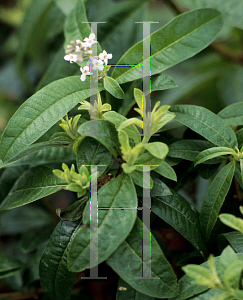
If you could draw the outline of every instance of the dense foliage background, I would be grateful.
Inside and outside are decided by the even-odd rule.
[[[201,8],[215,8],[221,12],[223,19],[223,26],[215,41],[197,55],[165,71],[176,81],[177,87],[162,91],[156,91],[151,94],[152,105],[158,101],[163,105],[186,104],[200,105],[216,113],[231,104],[243,101],[243,20],[243,4],[236,0],[172,0],[156,1],[134,0],[127,1],[97,0],[84,0],[88,21],[107,21],[98,27],[98,40],[102,48],[113,54],[113,58],[109,63],[116,64],[121,56],[136,43],[142,40],[142,26],[134,22],[145,21],[159,21],[151,26],[151,32],[157,30],[178,15],[190,9]],[[69,64],[63,59],[65,52],[63,45],[68,41],[68,23],[65,18],[75,6],[76,0],[1,0],[0,6],[0,133],[2,134],[10,118],[22,103],[41,88],[54,81],[68,76],[81,74],[76,64]],[[56,212],[56,208],[66,208],[75,201],[75,193],[62,190],[39,201],[11,210],[0,212],[0,299],[49,299],[43,292],[39,279],[39,261],[50,235],[60,220]],[[177,154],[171,152],[170,161],[177,175],[177,182],[164,178],[164,182],[179,193],[198,211],[212,179],[220,164],[199,165],[195,168],[192,160],[184,158],[180,162]],[[184,275],[180,267],[189,263],[200,264],[205,261],[189,242],[166,222],[152,212],[151,217],[151,230],[173,268],[178,278]],[[99,267],[99,275],[107,277],[107,280],[81,280],[81,276],[89,276],[87,271],[78,274],[74,284],[71,299],[103,300],[112,299],[124,299],[121,292],[117,291],[119,276],[104,262]],[[32,162],[0,170],[0,203],[5,199],[18,177],[31,167],[41,164],[46,158],[33,156]],[[234,178],[220,213],[227,212],[241,218],[239,207],[242,203],[242,184]],[[232,231],[218,220],[212,232],[207,251],[218,257],[227,244],[226,232]],[[202,136],[187,128],[176,127],[161,134],[160,140],[169,145],[181,139],[202,140]],[[133,88],[138,86],[136,82],[122,84],[126,96],[122,104],[109,94],[109,99],[113,109],[123,113],[130,104],[133,97]],[[37,142],[47,141],[53,133],[61,130],[57,123],[43,136]],[[55,161],[55,153],[50,153],[49,166],[61,170],[61,163]],[[69,164],[75,160],[73,153],[63,151],[63,162]],[[131,290],[131,299],[156,299]],[[12,268],[6,254],[16,258],[16,262]],[[240,130],[243,124],[241,120],[234,129]],[[127,116],[133,117],[135,112],[131,109]],[[120,286],[131,288],[124,282],[119,282]],[[73,114],[78,112],[75,107]]]

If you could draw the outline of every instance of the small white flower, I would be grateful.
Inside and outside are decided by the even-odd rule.
[[[81,50],[80,46],[76,46],[75,49],[76,52],[79,53],[81,52]]]
[[[81,78],[80,76],[81,81],[85,81],[87,75],[91,75],[94,74],[89,72],[89,68],[90,67],[86,66],[83,68],[81,67],[80,69],[82,73]]]
[[[65,55],[64,58],[66,61],[70,61],[70,63],[77,62],[78,60],[78,56],[75,54],[67,54],[69,55]]]
[[[106,65],[108,64],[108,59],[112,59],[112,54],[107,54],[107,53],[104,49],[103,53],[101,53],[100,52],[99,57],[102,61],[103,59]]]
[[[103,61],[100,59],[96,59],[96,58],[92,60],[92,62],[94,66],[93,65],[93,70],[97,70],[98,67],[98,70],[103,71],[104,69]]]
[[[95,34],[93,33],[92,32],[89,36],[89,38],[85,38],[84,40],[87,45],[88,48],[91,48],[92,45],[98,42],[96,41],[95,40]]]

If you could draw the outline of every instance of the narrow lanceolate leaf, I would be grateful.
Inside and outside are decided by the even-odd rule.
[[[220,214],[219,218],[221,222],[222,222],[226,225],[230,227],[243,233],[243,220],[240,218],[235,217],[234,215],[228,214]]]
[[[81,225],[80,221],[75,222],[61,221],[56,227],[52,234],[41,258],[39,268],[41,285],[44,293],[48,295],[50,300],[59,300],[57,299],[69,300],[74,282],[76,277],[76,273],[70,272],[67,267],[67,255],[70,243],[72,239]]]
[[[148,39],[151,39],[151,75],[157,74],[193,56],[208,46],[215,38],[222,26],[221,16],[219,12],[211,9],[202,9],[183,14],[174,19],[162,28],[153,33]],[[142,65],[143,61],[142,52],[143,54],[143,41],[141,41],[128,50],[118,62],[118,65],[127,65],[126,67],[116,67],[112,73],[112,77],[117,80],[120,84],[137,79],[142,78],[142,68],[136,66],[132,67],[127,67],[130,65]]]
[[[136,191],[130,176],[123,173],[103,186],[98,192],[98,204],[99,208],[116,208],[114,209],[99,209],[98,214],[98,263],[100,263],[108,258],[126,238],[131,230],[135,222],[137,213],[135,208],[137,207],[137,198]],[[97,265],[94,259],[90,261],[90,228],[86,227],[82,227],[76,234],[71,244],[68,261],[68,269],[74,272],[78,272],[87,268],[91,268]],[[83,221],[86,226],[89,226],[90,222],[90,207],[88,203],[85,209],[83,217]],[[124,207],[124,211],[120,209]],[[93,222],[97,220],[91,220]],[[94,243],[92,246],[95,247]]]
[[[234,149],[237,144],[237,140],[233,130],[219,117],[207,109],[202,107],[191,105],[174,105],[169,109],[177,115],[175,119],[188,127],[194,131],[201,135],[214,144],[218,146],[225,147],[229,147]]]
[[[67,185],[66,182],[56,177],[53,173],[51,168],[44,166],[36,167],[30,169],[23,173],[15,183],[13,187],[10,191],[8,195],[0,205],[0,210],[6,210],[22,206],[42,198],[58,191],[65,187]]]
[[[10,165],[24,158],[29,155],[47,148],[58,146],[60,147],[61,146],[67,145],[71,142],[59,141],[49,141],[47,142],[38,143],[33,145],[32,145],[22,152],[13,158],[0,165],[0,168],[2,168]]]
[[[168,156],[172,157],[186,159],[184,160],[194,161],[198,154],[202,151],[211,147],[213,147],[213,144],[207,141],[203,140],[180,140],[169,145],[169,151]]]
[[[124,92],[117,81],[111,77],[107,76],[105,76],[104,79],[104,88],[111,94],[116,98],[120,99],[124,99]]]
[[[64,32],[65,40],[64,47],[66,51],[66,46],[72,41],[81,40],[81,42],[84,38],[89,36],[90,32],[90,27],[87,19],[86,13],[85,6],[82,0],[77,0],[74,8],[69,14],[66,20],[64,27]],[[68,2],[70,5],[69,1]]]
[[[127,238],[108,259],[107,262],[117,274],[133,288],[141,293],[143,293],[152,297],[169,298],[176,296],[178,292],[176,277],[170,264],[165,257],[160,247],[153,236],[151,236],[151,247],[148,246],[147,250],[151,252],[151,277],[157,277],[149,279],[142,278],[142,271],[145,270],[150,273],[148,265],[143,262],[142,252],[143,242],[142,244],[143,233],[149,235],[149,231],[143,224],[141,220],[137,218],[134,227]]]
[[[190,242],[197,250],[205,254],[205,246],[203,238],[200,232],[199,219],[198,213],[194,210],[192,208],[188,201],[174,191],[171,191],[172,195],[164,197],[158,196],[154,196],[151,207],[152,211],[158,216],[171,226]]]
[[[94,139],[90,137],[86,137],[84,142],[81,143],[78,148],[77,155],[77,164],[78,170],[82,165],[86,165],[88,166],[92,165],[96,165],[99,173],[99,176],[104,172],[110,163],[112,158],[112,154],[108,151],[107,151],[106,147]]]
[[[211,232],[218,217],[218,214],[222,205],[231,185],[232,179],[234,174],[235,166],[235,161],[232,161],[222,168],[212,181],[203,200],[200,213],[200,224],[201,230],[207,241],[209,239]]]
[[[77,1],[78,0],[71,0],[67,2],[66,0],[54,0],[56,4],[65,15],[67,15],[75,8]]]
[[[224,119],[224,120],[228,125],[235,126],[243,125],[243,118],[242,114],[243,106],[243,102],[239,102],[228,106],[219,112],[218,115],[220,118]]]
[[[128,119],[124,116],[114,111],[109,111],[105,113],[104,114],[104,118],[108,121],[115,125],[116,129],[125,121]],[[136,144],[137,144],[141,142],[141,138],[140,133],[135,125],[131,125],[123,129],[128,135],[128,136],[134,140]]]
[[[16,257],[8,255],[4,253],[3,253],[1,254],[0,255],[0,278],[8,277],[12,275],[17,272],[21,271],[21,270],[23,267],[23,265]]]
[[[200,8],[212,8],[218,10],[222,15],[224,23],[225,23],[231,26],[237,27],[243,29],[243,22],[242,18],[243,2],[240,0],[229,0],[231,1],[225,0],[177,0],[179,3],[185,6],[193,9]]]
[[[105,120],[92,120],[94,121],[89,121],[84,123],[78,128],[78,132],[82,135],[89,135],[93,138],[100,142],[102,144],[116,157],[120,154],[120,146],[119,144],[117,132],[114,126],[109,122]],[[92,134],[92,132],[97,132],[97,134]],[[90,123],[93,122],[93,124]]]
[[[222,234],[228,241],[234,249],[235,251],[239,253],[243,253],[243,235],[242,233],[237,231],[232,231],[234,232],[230,232]]]
[[[214,148],[207,149],[203,151],[199,154],[198,154],[196,158],[195,157],[194,166],[195,166],[208,160],[219,156],[227,155],[232,154],[230,155],[235,155],[236,153],[232,148],[224,147],[212,147]]]
[[[81,101],[89,97],[90,97],[90,85],[88,81],[82,83],[79,76],[70,77],[58,80],[48,85],[33,95],[21,106],[10,120],[2,136],[1,142],[0,153],[1,157],[4,162],[13,158],[29,147],[34,142],[40,137],[62,118],[76,105]],[[103,86],[98,89],[103,91]]]
[[[177,181],[177,176],[174,170],[167,162],[163,161],[160,165],[160,166],[153,170],[158,173],[164,177],[174,181]]]

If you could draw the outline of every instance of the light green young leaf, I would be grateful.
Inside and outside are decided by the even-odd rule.
[[[125,121],[127,120],[127,118],[120,114],[114,111],[109,111],[104,114],[105,121],[106,120],[110,122],[115,125],[116,129]],[[131,125],[123,129],[127,134],[128,136],[134,140],[136,144],[137,144],[141,142],[141,138],[140,133],[135,125]]]
[[[218,265],[219,270],[219,274],[223,279],[223,276],[228,266],[235,261],[238,261],[238,258],[236,254],[233,249],[229,246],[227,246],[222,252],[219,258],[219,267]]]
[[[183,5],[192,9],[201,8],[212,8],[218,10],[222,15],[224,23],[225,23],[231,26],[237,27],[243,29],[243,24],[242,15],[241,13],[243,9],[243,4],[241,0],[229,0],[231,1],[225,0],[177,0],[179,3]]]
[[[144,280],[144,278],[138,279],[135,277],[142,277],[142,267],[147,268],[149,267],[143,262],[142,253],[142,242],[143,230],[146,234],[150,234],[148,230],[143,224],[141,220],[137,218],[134,226],[128,237],[121,244],[112,255],[108,258],[107,262],[115,272],[133,288],[141,293],[154,297],[165,298],[169,297],[170,298],[178,295],[176,277],[170,264],[167,260],[153,235],[151,237],[151,277],[159,277],[155,279]]]
[[[29,98],[17,111],[10,120],[2,136],[0,154],[3,161],[9,160],[13,158],[29,147],[34,142],[40,137],[69,112],[76,104],[90,96],[90,85],[88,81],[84,82],[81,82],[79,76],[72,76],[67,78],[61,79],[50,84],[39,91]],[[103,90],[103,86],[99,87],[99,91]]]
[[[76,222],[60,221],[56,227],[52,234],[41,258],[39,267],[41,286],[46,295],[48,295],[50,299],[56,300],[61,299],[65,300],[69,300],[74,282],[77,274],[69,271],[67,268],[67,255],[70,244],[77,231],[81,226],[81,222]]]
[[[121,124],[118,128],[117,130],[120,131],[118,130],[122,130],[128,126],[135,125],[141,128],[143,128],[143,121],[140,120],[136,118],[132,118],[128,119],[121,123]]]
[[[235,217],[234,215],[228,214],[224,213],[226,214],[220,214],[219,217],[220,221],[226,225],[230,227],[243,233],[243,219]]]
[[[214,144],[221,147],[229,147],[233,149],[237,146],[237,140],[234,131],[219,117],[212,112],[207,109],[206,108],[192,105],[174,105],[169,109],[176,114],[176,120],[180,122],[199,134],[201,135]]]
[[[143,173],[136,170],[135,170],[131,173],[131,177],[134,183],[135,184],[143,188],[144,186],[143,177]],[[153,180],[150,176],[150,185],[152,189],[153,187]]]
[[[243,271],[243,261],[237,258],[236,260],[230,263],[228,263],[228,265],[224,273],[223,277],[223,281],[227,289],[238,289],[242,271]]]
[[[194,166],[195,166],[208,160],[219,156],[226,155],[230,155],[228,154],[235,155],[236,153],[232,148],[224,147],[212,147],[214,148],[207,149],[203,151],[199,154],[197,156],[194,161]]]
[[[108,258],[128,235],[132,228],[136,219],[137,214],[136,209],[131,209],[137,207],[137,197],[134,185],[130,176],[123,173],[100,188],[98,194],[99,207],[106,208],[123,208],[126,210],[117,209],[99,210],[98,227],[98,246],[99,244],[98,262],[100,263]],[[90,205],[89,202],[84,211],[83,222],[87,226],[80,229],[75,236],[71,244],[68,261],[68,268],[73,272],[79,272],[85,269],[94,267],[95,261],[90,261],[90,228],[86,228],[90,223]]]
[[[134,88],[134,97],[137,104],[140,109],[143,110],[143,93],[140,89]]]
[[[167,162],[163,161],[160,165],[160,166],[153,170],[158,173],[164,177],[174,181],[177,181],[177,176],[174,170]]]
[[[153,143],[148,143],[143,145],[146,150],[151,154],[156,157],[162,160],[165,159],[166,156],[169,150],[168,146],[164,143],[160,142],[151,142]]]
[[[189,264],[183,267],[182,268],[182,269],[187,275],[188,276],[196,281],[196,283],[201,285],[210,286],[212,282],[213,276],[212,278],[212,274],[210,271],[203,267],[202,266]]]
[[[6,210],[22,206],[42,198],[58,191],[67,186],[66,182],[56,177],[53,173],[51,168],[44,166],[38,166],[40,167],[35,167],[28,170],[24,173],[19,178],[15,183],[8,195],[0,205],[0,210]]]
[[[78,132],[82,135],[90,135],[91,127],[91,122],[97,122],[97,123],[93,125],[97,125],[98,131],[98,135],[91,135],[91,137],[95,139],[103,145],[116,157],[120,154],[120,147],[118,139],[118,135],[116,130],[114,126],[109,122],[105,120],[96,120],[92,121],[89,121],[84,123],[78,128]]]
[[[174,19],[162,28],[158,30],[148,37],[151,41],[151,75],[157,74],[193,56],[208,46],[215,38],[222,26],[221,16],[217,11],[209,9],[202,9],[186,13],[179,16]],[[137,79],[142,78],[142,68],[136,67],[116,67],[112,73],[112,77],[117,80],[120,84]],[[142,57],[143,49],[143,41],[141,41],[128,50],[118,62],[118,64],[128,65],[131,64],[140,65],[144,62]]]
[[[222,168],[215,177],[209,187],[203,200],[200,212],[200,224],[201,230],[207,241],[209,239],[211,232],[218,217],[218,214],[228,192],[233,178],[235,167],[235,161],[232,161]]]
[[[243,102],[239,102],[228,106],[219,112],[218,115],[220,118],[224,119],[224,120],[228,125],[235,126],[243,125],[243,117],[242,113],[243,107]],[[242,7],[243,9],[243,6]],[[242,24],[243,26],[243,23]]]
[[[124,92],[117,81],[111,77],[107,76],[105,76],[104,79],[104,86],[105,90],[106,90],[116,98],[120,99],[124,99]]]

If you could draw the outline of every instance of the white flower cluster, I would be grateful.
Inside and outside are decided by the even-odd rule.
[[[108,59],[112,59],[112,54],[108,54],[105,50],[97,56],[91,56],[93,52],[91,48],[93,44],[98,43],[95,39],[95,34],[91,33],[88,38],[86,37],[82,43],[80,40],[76,40],[76,44],[73,40],[69,43],[72,44],[67,46],[66,54],[63,58],[67,61],[70,61],[70,63],[77,62],[83,62],[84,58],[88,56],[90,60],[87,64],[86,66],[79,68],[82,73],[81,77],[81,81],[85,81],[87,75],[91,75],[94,74],[90,72],[90,63],[91,61],[93,65],[92,69],[95,70],[104,71],[104,64],[107,65],[108,63]],[[103,76],[99,74],[98,78],[100,79]],[[75,52],[76,54],[73,53]]]

